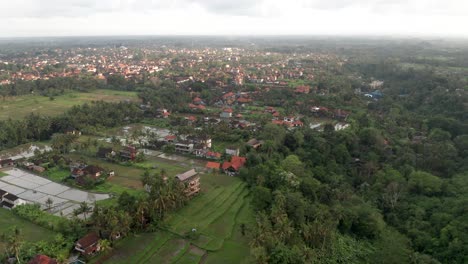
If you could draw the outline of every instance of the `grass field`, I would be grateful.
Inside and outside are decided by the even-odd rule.
[[[4,101],[0,99],[0,120],[4,120],[9,118],[16,119],[22,118],[33,112],[37,114],[48,115],[52,116],[60,114],[75,105],[79,105],[88,102],[101,100],[111,102],[117,102],[125,100],[130,100],[134,101],[138,100],[136,92],[134,92],[107,90],[96,90],[89,93],[83,93],[73,92],[54,97],[53,101],[48,97],[37,95],[27,95],[23,96],[9,97]]]
[[[53,239],[56,234],[52,231],[39,226],[26,220],[22,219],[15,215],[10,211],[6,209],[0,208],[0,235],[9,232],[12,227],[17,226],[21,230],[24,241],[35,242],[43,240],[48,241]],[[0,248],[1,252],[4,252],[4,245],[0,240]]]
[[[1,171],[0,171],[0,177],[6,176],[9,175],[5,173]]]
[[[175,213],[170,214],[165,221],[164,227],[167,231],[162,230],[155,233],[140,234],[132,236],[120,241],[108,259],[106,256],[106,263],[161,263],[198,264],[203,259],[203,263],[223,264],[236,263],[251,263],[247,238],[241,234],[241,223],[248,224],[253,221],[253,213],[249,205],[248,189],[242,181],[236,178],[224,175],[204,174],[201,177],[202,193],[191,201],[187,206]],[[200,234],[199,239],[192,241],[183,239],[183,235],[195,227]]]

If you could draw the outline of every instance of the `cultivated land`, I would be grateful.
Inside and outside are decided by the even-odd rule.
[[[133,235],[119,242],[112,254],[95,261],[107,260],[105,263],[181,263],[185,264],[208,263],[250,263],[248,239],[241,234],[241,224],[250,224],[253,220],[253,213],[248,204],[248,190],[245,184],[241,180],[221,174],[203,174],[201,177],[202,193],[189,202],[189,204],[180,210],[168,216],[163,226],[165,230],[137,235]],[[191,241],[183,238],[184,234],[192,230],[195,227],[200,235],[198,239]]]
[[[48,241],[53,239],[56,234],[52,231],[39,226],[26,220],[22,219],[14,214],[10,211],[6,209],[0,208],[0,234],[10,233],[10,229],[16,226],[21,230],[23,239],[28,242],[35,242],[43,240]],[[4,253],[4,245],[0,240],[0,251]]]
[[[4,100],[0,98],[0,120],[4,120],[9,118],[16,119],[20,119],[28,115],[33,112],[37,114],[47,115],[51,116],[58,115],[62,113],[73,106],[100,100],[110,102],[116,102],[128,100],[134,101],[138,100],[136,92],[119,91],[109,90],[97,90],[87,93],[71,92],[63,95],[57,96],[51,101],[49,97],[38,95],[31,95],[8,97]]]

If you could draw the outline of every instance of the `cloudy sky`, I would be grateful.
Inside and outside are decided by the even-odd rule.
[[[462,0],[0,0],[0,37],[47,36],[128,35],[254,35],[362,35],[435,36],[468,37],[468,0]]]

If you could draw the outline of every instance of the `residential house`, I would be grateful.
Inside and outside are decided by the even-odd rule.
[[[100,177],[104,171],[105,170],[97,166],[93,165],[88,165],[90,166],[86,166],[83,170],[86,176],[90,177],[94,179],[96,179]]]
[[[36,255],[35,257],[28,262],[28,264],[58,264],[58,262],[56,260],[49,257],[45,255]]]
[[[296,93],[308,94],[310,91],[310,86],[297,86],[295,90],[295,94]]]
[[[195,170],[196,169],[192,169],[182,174],[178,174],[175,176],[177,180],[179,180],[185,187],[184,193],[189,197],[199,193],[200,189],[200,178]]]
[[[81,136],[81,131],[78,130],[74,128],[70,127],[68,127],[64,132],[66,133],[64,134],[71,135]]]
[[[335,131],[339,131],[347,128],[351,125],[347,123],[343,123],[339,122],[340,123],[336,123],[334,126]]]
[[[258,140],[255,138],[252,139],[247,142],[247,145],[255,149],[257,149],[262,146],[263,142],[264,144],[263,140]]]
[[[209,151],[207,152],[205,157],[209,159],[213,159],[217,160],[221,158],[222,154],[218,152],[215,152]]]
[[[225,153],[228,155],[234,156],[238,156],[240,152],[240,151],[238,147],[228,147],[225,149]]]
[[[231,118],[232,116],[233,110],[230,108],[226,108],[220,113],[220,117],[223,118]]]
[[[135,160],[135,159],[137,155],[137,149],[135,147],[131,146],[125,146],[119,153],[121,158],[128,160]]]
[[[189,154],[193,152],[194,146],[194,144],[189,142],[190,141],[184,140],[186,141],[180,141],[175,144],[175,150],[178,152]]]
[[[168,135],[164,137],[164,142],[169,143],[174,143],[174,141],[175,141],[177,137],[174,135]]]
[[[46,169],[43,167],[36,165],[32,164],[26,167],[28,168],[28,169],[35,172],[40,173],[44,172]]]
[[[75,243],[75,250],[79,251],[82,255],[90,255],[95,253],[99,251],[99,242],[100,238],[96,233],[92,232],[86,235]]]
[[[206,169],[210,170],[214,170],[216,171],[220,169],[221,168],[221,164],[217,162],[214,162],[208,161],[206,165],[205,166]]]
[[[114,150],[111,148],[101,147],[98,149],[97,156],[97,157],[101,158],[106,159],[112,156],[115,156],[116,154]]]
[[[244,168],[245,162],[246,164],[246,159],[245,157],[233,156],[231,157],[231,161],[227,161],[223,162],[222,167],[223,170],[227,175],[232,176],[236,175],[243,166]]]
[[[15,195],[10,193],[7,193],[2,196],[1,205],[3,208],[10,209],[14,208],[19,205],[26,204],[26,202]]]
[[[4,168],[13,167],[14,165],[14,161],[11,159],[2,159],[4,160],[0,160],[0,168]]]
[[[301,121],[299,120],[295,120],[297,121],[292,122],[292,126],[295,127],[303,127],[304,123]]]

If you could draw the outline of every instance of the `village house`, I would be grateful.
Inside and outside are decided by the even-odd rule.
[[[220,114],[220,118],[231,118],[232,116],[233,110],[230,108],[225,108],[225,110],[224,108]]]
[[[263,142],[264,144],[263,140],[257,140],[256,138],[252,138],[254,139],[249,140],[246,144],[254,149],[257,149],[262,146]]]
[[[225,149],[225,153],[228,155],[233,156],[238,156],[240,152],[239,148],[237,147],[228,147]]]
[[[36,255],[35,257],[28,262],[28,264],[58,264],[58,262],[56,260],[49,257],[45,255]]]
[[[221,168],[221,164],[217,162],[214,162],[208,161],[206,165],[205,164],[205,168],[208,170],[211,170],[216,172],[217,171]]]
[[[239,173],[239,170],[244,166],[246,162],[246,158],[245,157],[233,156],[231,157],[231,161],[224,161],[222,165],[222,168],[225,173],[230,176],[233,176]]]
[[[112,157],[116,155],[115,150],[114,152],[112,148],[100,147],[97,152],[97,157],[104,159],[106,159],[110,157]]]
[[[0,160],[0,168],[6,168],[13,167],[14,165],[14,161],[11,159],[2,159],[4,160]]]
[[[306,94],[310,93],[310,86],[297,86],[295,90],[295,93],[299,93]]]
[[[198,174],[195,170],[196,169],[192,169],[182,174],[178,174],[175,176],[177,180],[179,180],[180,183],[184,184],[185,188],[184,192],[186,196],[190,197],[194,195],[199,193],[200,189],[200,178]]]
[[[74,128],[71,127],[67,128],[64,132],[66,133],[64,134],[71,135],[81,136],[81,131],[80,131]]]
[[[86,235],[75,243],[75,250],[79,251],[82,255],[90,255],[95,253],[99,251],[99,242],[100,238],[99,237],[96,233],[92,232]]]
[[[178,152],[188,154],[192,153],[194,149],[194,144],[189,141],[185,140],[184,140],[177,142],[175,145],[175,150]]]
[[[6,209],[12,209],[19,205],[27,204],[26,203],[26,202],[15,195],[2,190],[0,190],[1,202],[1,206]]]
[[[122,148],[119,153],[120,157],[126,160],[135,160],[135,159],[137,155],[137,150],[135,147],[131,146],[126,146]]]

